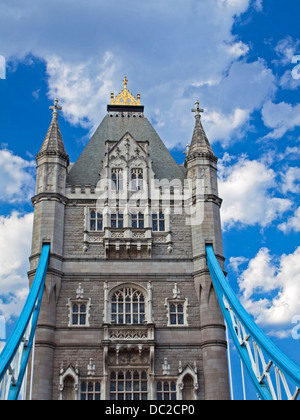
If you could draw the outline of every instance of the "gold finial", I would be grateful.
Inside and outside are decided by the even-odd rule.
[[[127,90],[127,86],[128,80],[126,76],[125,76],[123,80],[124,86],[124,90]]]
[[[120,94],[115,98],[113,93],[111,93],[111,105],[120,105],[133,106],[140,105],[140,94],[137,94],[137,100],[127,89],[128,80],[126,76],[123,78],[124,88]]]

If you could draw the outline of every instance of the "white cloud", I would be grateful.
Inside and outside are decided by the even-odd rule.
[[[35,162],[31,161],[27,161],[18,156],[14,155],[11,151],[4,149],[0,151],[0,200],[11,203],[20,202],[29,200],[34,194],[35,183],[34,174]]]
[[[279,59],[279,64],[283,65],[287,65],[291,63],[293,58],[297,52],[300,46],[300,41],[299,39],[295,40],[289,35],[284,38],[278,42],[277,46],[275,48],[276,54],[278,55]]]
[[[0,79],[6,79],[6,63],[5,56],[4,58],[1,54],[0,57]]]
[[[16,211],[9,216],[0,216],[0,236],[3,240],[0,243],[0,311],[8,321],[13,316],[18,316],[25,302],[28,292],[28,283],[27,272],[29,268],[29,260],[32,236],[33,214],[20,215]]]
[[[205,130],[208,136],[211,140],[212,145],[217,139],[221,141],[223,147],[227,147],[230,143],[231,144],[234,138],[241,138],[243,134],[243,128],[248,121],[249,121],[250,115],[249,111],[241,109],[235,109],[232,114],[222,114],[216,111],[209,112],[205,115],[203,119],[205,126]]]
[[[218,83],[202,85],[200,91],[194,90],[193,93],[198,93],[202,95],[201,99],[208,107],[219,104],[224,110],[228,111],[239,108],[248,110],[252,112],[253,110],[260,109],[263,104],[268,97],[272,96],[276,89],[276,83],[274,74],[268,67],[264,60],[260,59],[253,62],[237,61],[232,64],[223,78],[219,79]]]
[[[0,315],[0,340],[5,340],[6,338],[6,321],[4,317]],[[1,352],[1,348],[0,346],[0,350]]]
[[[300,147],[296,146],[292,147],[288,147],[281,153],[277,153],[277,158],[279,161],[287,158],[290,160],[296,160],[300,159]]]
[[[254,8],[259,12],[262,12],[263,10],[263,0],[255,0],[254,4]]]
[[[293,333],[293,329],[285,328],[283,330],[279,329],[279,330],[277,329],[268,331],[267,334],[268,336],[273,337],[280,339],[284,339],[289,338],[291,337]]]
[[[267,248],[262,248],[254,259],[250,260],[247,270],[243,272],[239,279],[239,285],[242,295],[242,302],[248,312],[255,316],[256,321],[261,324],[268,325],[277,325],[290,324],[294,316],[300,313],[300,246],[293,254],[283,255],[279,258],[273,257]],[[260,299],[260,295],[265,296]]]
[[[240,276],[239,283],[240,289],[243,295],[243,300],[248,300],[255,293],[265,293],[277,288],[278,287],[274,281],[275,271],[276,273],[275,267],[271,264],[272,258],[270,252],[267,248],[262,248],[259,252],[255,258],[250,261],[247,270]]]
[[[49,76],[49,95],[52,97],[60,97],[63,108],[64,116],[74,125],[79,124],[86,128],[96,129],[100,122],[101,114],[103,115],[109,98],[114,87],[112,81],[115,77],[117,65],[117,60],[112,53],[106,52],[103,57],[102,61],[91,61],[84,63],[76,64],[68,63],[56,56],[49,58],[47,62],[47,72]]]
[[[276,89],[275,76],[263,60],[260,59],[250,63],[242,61],[234,62],[230,67],[226,76],[213,83],[207,83],[201,84],[199,79],[196,84],[188,87],[185,92],[186,95],[198,98],[201,105],[206,111],[203,116],[203,121],[209,138],[212,144],[217,141],[226,147],[232,144],[238,139],[243,138],[246,130],[250,128],[250,117],[253,112],[260,109],[268,98],[272,97]]]
[[[247,45],[240,41],[236,42],[236,43],[229,45],[228,50],[231,56],[238,58],[245,56],[249,51],[249,47]]]
[[[236,273],[238,273],[240,269],[240,265],[241,266],[245,264],[250,260],[244,257],[230,257],[229,264],[229,268],[230,268]]]
[[[252,0],[207,0],[173,2],[171,9],[169,3],[156,0],[145,2],[115,0],[114,4],[102,0],[90,2],[79,0],[70,8],[68,0],[30,0],[26,4],[21,0],[6,1],[0,4],[0,50],[8,57],[24,58],[28,53],[41,57],[46,61],[49,78],[49,96],[58,96],[64,107],[63,113],[69,121],[93,130],[103,114],[103,110],[109,101],[111,91],[116,93],[122,88],[121,79],[126,74],[129,80],[129,87],[134,94],[141,93],[148,117],[159,121],[159,132],[170,147],[180,144],[186,146],[188,129],[192,124],[190,109],[197,97],[191,86],[200,86],[206,81],[225,82],[209,93],[215,93],[210,103],[206,102],[205,88],[198,93],[204,107],[208,109],[210,116],[209,130],[222,142],[222,136],[216,124],[228,119],[224,142],[228,144],[231,135],[239,137],[248,123],[249,116],[273,90],[274,77],[262,60],[252,63],[239,63],[240,58],[248,55],[249,47],[234,35],[232,30],[236,17],[247,11],[250,5],[257,8],[260,1],[253,4]],[[176,130],[172,121],[178,117]],[[215,91],[220,91],[220,97],[216,97]],[[158,109],[161,118],[155,118]]]
[[[218,4],[220,7],[225,9],[225,8],[230,11],[234,14],[237,15],[239,15],[246,11],[249,5],[249,1],[247,0],[218,0]]]
[[[300,167],[289,167],[285,172],[281,174],[282,178],[282,190],[284,194],[290,192],[294,194],[299,194],[300,192]]]
[[[278,139],[283,137],[287,132],[292,130],[300,126],[300,104],[293,105],[283,102],[276,104],[271,101],[267,101],[264,105],[262,111],[262,116],[265,126],[273,130],[263,138],[268,139]]]
[[[274,197],[274,191],[277,187],[276,174],[273,169],[269,168],[266,163],[254,160],[249,160],[245,157],[241,157],[236,163],[230,164],[232,159],[227,153],[224,160],[220,161],[219,169],[219,183],[220,195],[223,199],[223,205],[221,211],[222,220],[224,228],[230,228],[236,225],[253,226],[257,225],[265,227],[281,217],[287,211],[291,208],[292,204],[291,200]]]
[[[292,75],[292,73],[291,69],[290,69],[286,71],[280,79],[280,80],[279,84],[282,89],[293,90],[295,90],[299,88],[300,86],[300,77],[299,79],[295,79]]]
[[[296,232],[296,233],[300,232],[300,206],[296,211],[294,215],[287,220],[287,222],[283,223],[278,226],[278,228],[286,234],[290,233],[291,232]]]

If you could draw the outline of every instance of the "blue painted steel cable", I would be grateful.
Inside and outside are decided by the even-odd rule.
[[[9,394],[9,400],[17,400],[21,388],[31,350],[34,337],[39,314],[47,271],[49,262],[50,250],[50,245],[46,244],[43,246],[41,255],[33,283],[28,296],[24,307],[15,327],[7,343],[0,356],[0,383],[10,366],[22,341],[31,318],[32,316],[32,325],[28,343],[24,347],[22,355],[20,373],[16,384],[11,386]]]
[[[300,368],[292,361],[263,333],[240,303],[232,289],[228,283],[215,255],[212,245],[206,245],[207,258],[207,262],[222,311],[228,325],[232,324],[230,315],[223,302],[223,296],[224,296],[240,321],[241,321],[247,331],[255,341],[268,355],[274,364],[291,379],[298,388],[300,388]],[[232,331],[232,337],[235,341],[236,347],[245,363],[252,380],[257,388],[258,382],[249,363],[250,361],[246,349],[241,347],[234,331]],[[258,389],[261,398],[266,399],[270,399],[271,396],[268,390],[261,384],[263,386]]]

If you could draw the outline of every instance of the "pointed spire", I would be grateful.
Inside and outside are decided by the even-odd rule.
[[[187,155],[185,162],[185,166],[187,166],[188,162],[197,157],[206,157],[216,162],[217,162],[217,159],[213,152],[201,122],[201,114],[205,111],[202,109],[200,109],[198,100],[195,103],[196,107],[190,111],[195,112],[195,119],[196,121],[191,143],[187,148],[187,152],[183,152]]]
[[[201,120],[201,113],[205,112],[204,111],[203,109],[200,109],[198,100],[195,104],[196,108],[191,111],[195,113],[195,119],[196,121],[191,144],[189,150],[189,156],[194,153],[198,153],[196,152],[203,153],[208,152],[213,154],[213,152],[208,139],[202,125]]]
[[[53,110],[52,117],[52,121],[49,128],[47,133],[40,151],[37,158],[45,154],[49,153],[53,154],[54,153],[58,154],[69,162],[69,158],[66,152],[63,141],[60,129],[58,122],[58,115],[59,115],[58,111],[62,110],[62,107],[58,106],[58,99],[54,99],[54,105],[49,107],[50,110]]]

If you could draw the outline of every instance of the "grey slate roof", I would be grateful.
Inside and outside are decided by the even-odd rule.
[[[78,159],[76,163],[72,166],[67,177],[67,184],[72,185],[96,185],[99,180],[99,174],[102,169],[102,162],[104,158],[106,150],[105,143],[107,140],[114,141],[118,141],[128,132],[134,137],[136,141],[149,141],[149,151],[150,157],[153,162],[153,169],[156,175],[156,179],[178,179],[182,180],[184,177],[184,173],[181,167],[177,164],[168,150],[152,126],[148,119],[141,115],[132,113],[125,114],[125,117],[107,114]]]

